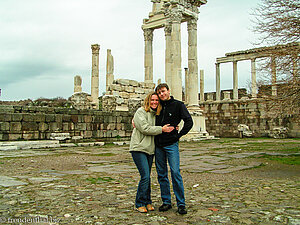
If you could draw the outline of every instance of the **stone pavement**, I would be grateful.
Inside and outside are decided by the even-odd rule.
[[[174,196],[172,194],[173,208],[167,212],[158,212],[157,208],[161,205],[159,186],[157,182],[155,168],[152,173],[152,198],[156,210],[146,214],[141,214],[134,210],[134,202],[139,176],[135,166],[128,151],[128,145],[112,145],[96,146],[90,143],[80,147],[64,147],[60,146],[51,148],[10,150],[0,151],[0,224],[154,224],[300,224],[300,203],[299,166],[289,166],[266,160],[262,155],[288,155],[292,153],[285,153],[273,151],[245,151],[241,149],[236,149],[236,143],[225,148],[225,144],[212,142],[180,143],[181,155],[181,168],[184,181],[188,214],[183,216],[177,214]],[[300,155],[296,152],[292,155]]]

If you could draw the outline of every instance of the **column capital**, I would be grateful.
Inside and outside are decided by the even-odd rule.
[[[91,44],[92,54],[99,54],[100,47],[101,46],[97,44],[93,44],[92,46]]]
[[[193,18],[194,19],[191,19],[187,21],[187,29],[188,31],[197,30],[197,19]]]
[[[172,9],[168,9],[165,11],[165,15],[168,19],[167,20],[171,23],[180,23],[180,25],[183,18],[183,13],[179,10],[176,8],[170,8]]]
[[[172,29],[172,25],[168,23],[169,24],[166,24],[164,28],[165,34],[165,36],[171,36]]]
[[[147,41],[153,41],[153,29],[143,29],[144,33],[144,40]]]

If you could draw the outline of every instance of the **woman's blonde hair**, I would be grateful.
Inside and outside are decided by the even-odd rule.
[[[143,106],[146,112],[150,112],[150,109],[151,99],[153,95],[156,95],[158,98],[159,100],[158,94],[155,92],[150,92],[146,97],[144,101],[144,106]],[[162,107],[160,103],[160,101],[156,110],[156,115],[159,115],[161,111]]]

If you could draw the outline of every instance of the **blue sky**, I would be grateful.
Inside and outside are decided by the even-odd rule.
[[[25,0],[10,0],[8,1],[0,1],[0,85],[1,93],[0,100],[13,100],[60,97],[69,98],[73,92],[73,81],[75,75],[81,75],[83,82],[82,87],[84,92],[90,93],[91,73],[91,44],[100,44],[100,96],[105,88],[106,54],[107,49],[111,49],[115,64],[115,78],[133,79],[139,81],[144,81],[144,41],[141,27],[143,19],[147,17],[152,8],[151,0],[115,0],[111,1],[97,0]],[[258,5],[259,0],[208,0],[207,4],[201,7],[198,22],[198,53],[199,69],[205,69],[205,92],[215,91],[215,62],[217,57],[222,57],[228,52],[253,48],[254,35],[251,31],[250,11]],[[164,81],[164,58],[165,44],[163,28],[154,32],[154,83],[160,78]],[[232,88],[232,64],[221,64],[221,89],[227,89]],[[246,87],[250,79],[250,62],[238,62],[239,87]],[[182,24],[182,68],[187,67],[187,31],[186,24]]]

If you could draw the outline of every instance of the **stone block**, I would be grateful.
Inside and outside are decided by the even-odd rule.
[[[139,83],[137,81],[133,80],[129,80],[129,85],[136,87],[140,86],[139,85]]]
[[[22,131],[37,131],[38,129],[38,123],[36,122],[22,122]]]
[[[111,85],[110,86],[110,90],[113,91],[121,91],[122,89],[120,84],[113,84]]]
[[[92,138],[92,131],[84,131],[84,138]]]
[[[73,123],[77,123],[78,121],[78,115],[73,115],[71,116],[71,120]]]
[[[59,114],[56,114],[55,117],[55,122],[61,123],[63,120],[63,115]]]
[[[60,131],[62,130],[62,123],[60,122],[53,122],[49,123],[49,129],[51,132]]]
[[[10,125],[10,131],[14,131],[12,132],[17,131],[21,131],[22,126],[21,122],[11,122]]]
[[[71,115],[68,115],[64,114],[62,118],[62,122],[71,122]]]
[[[115,130],[116,128],[116,124],[114,123],[110,123],[109,125],[108,123],[107,130]]]
[[[9,131],[10,129],[10,123],[8,122],[0,122],[0,131]]]
[[[9,133],[9,140],[20,140],[22,137],[22,133]]]
[[[48,122],[55,122],[55,114],[49,114],[45,115],[45,121]]]
[[[35,140],[39,138],[39,132],[37,131],[23,131],[23,133],[22,138],[26,140]]]
[[[66,122],[63,122],[62,125],[62,130],[65,131],[69,131],[70,129],[70,124]]]
[[[24,114],[19,113],[15,113],[11,115],[11,121],[15,122],[19,122],[22,121],[23,115]]]
[[[79,123],[75,124],[75,129],[81,131],[85,131],[87,127],[86,128],[86,123]]]
[[[145,92],[145,90],[143,88],[139,87],[135,87],[135,93],[140,94],[144,94]]]
[[[0,122],[7,122],[11,121],[11,114],[2,114],[1,112],[0,117]]]
[[[116,79],[116,83],[122,85],[129,86],[130,84],[130,80],[126,79]]]
[[[84,117],[84,121],[85,123],[89,123],[92,122],[92,116],[90,115],[85,115]]]
[[[120,92],[120,98],[121,96],[124,100],[124,98],[128,99],[130,95],[129,94],[128,92]]]
[[[135,89],[133,86],[124,86],[124,91],[129,93],[133,93]],[[136,85],[135,87],[137,87]]]
[[[0,140],[3,141],[9,140],[9,133],[7,132],[1,132],[0,130]]]

